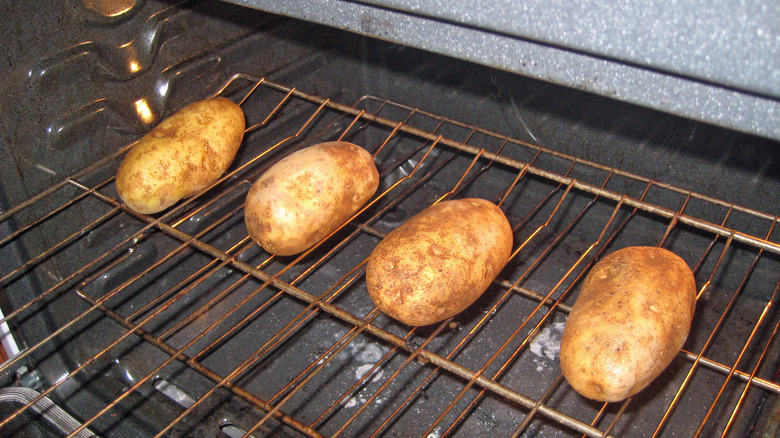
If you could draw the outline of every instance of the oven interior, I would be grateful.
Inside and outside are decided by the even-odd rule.
[[[32,8],[16,3],[7,6],[2,33],[7,49],[3,84],[0,195],[0,309],[20,351],[0,366],[0,429],[5,436],[476,436],[742,436],[776,431],[779,315],[774,306],[780,283],[780,230],[776,229],[780,190],[780,145],[774,141],[484,66],[323,26],[221,2],[85,1]],[[691,333],[681,353],[655,382],[627,402],[604,404],[582,398],[563,380],[557,358],[561,333],[583,277],[594,263],[613,250],[632,245],[664,246],[682,257],[693,268],[700,294]],[[437,200],[478,196],[499,204],[514,228],[514,255],[492,286],[467,311],[441,324],[413,329],[378,313],[365,291],[365,260],[383,236]],[[252,182],[275,161],[300,148],[339,138],[358,144],[373,152],[381,178],[379,190],[359,215],[302,256],[272,257],[251,241],[243,224],[243,201]],[[187,103],[218,94],[240,103],[248,121],[244,142],[229,172],[210,189],[157,215],[142,215],[125,208],[115,191],[114,175],[127,149],[151,127]]]

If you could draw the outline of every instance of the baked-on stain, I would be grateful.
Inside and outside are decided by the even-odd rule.
[[[343,224],[363,206],[375,193],[379,183],[379,174],[372,157],[365,149],[348,142],[337,141],[322,143],[294,152],[267,169],[253,184],[247,196],[245,207],[245,221],[249,235],[268,252],[278,255],[294,255],[309,249]]]
[[[184,198],[195,195],[219,179],[231,164],[241,144],[245,127],[244,114],[240,107],[225,97],[198,101],[191,104],[164,120],[131,148],[118,170],[116,181],[117,191],[128,207],[141,213],[150,214],[164,210]]]

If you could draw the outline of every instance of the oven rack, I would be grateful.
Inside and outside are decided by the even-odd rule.
[[[565,319],[581,279],[600,256],[628,243],[669,246],[689,262],[696,276],[700,300],[722,299],[721,317],[696,333],[676,359],[678,371],[667,384],[659,408],[647,414],[653,436],[681,426],[681,407],[704,374],[720,388],[693,418],[694,431],[725,433],[749,420],[744,406],[753,398],[775,401],[780,388],[770,370],[779,319],[770,311],[778,291],[780,242],[774,229],[779,217],[573,156],[370,95],[349,106],[264,79],[236,73],[214,94],[232,97],[242,105],[249,121],[242,152],[229,172],[206,191],[155,217],[127,210],[113,188],[113,176],[128,145],[0,214],[0,222],[14,229],[0,240],[3,251],[17,244],[31,254],[1,272],[0,283],[7,292],[26,287],[26,279],[41,285],[41,292],[9,311],[1,321],[18,327],[40,315],[53,314],[53,328],[0,367],[0,372],[10,372],[46,352],[43,361],[96,319],[110,319],[119,330],[95,338],[95,350],[85,352],[60,379],[46,383],[38,397],[0,423],[0,430],[44,397],[68,401],[67,387],[77,380],[91,381],[106,361],[116,363],[130,340],[140,339],[163,355],[115,397],[81,418],[82,424],[71,436],[91,429],[106,430],[110,415],[128,398],[149,386],[178,401],[182,411],[154,432],[159,436],[172,433],[228,391],[261,415],[247,424],[225,420],[219,428],[233,428],[245,436],[276,430],[278,422],[305,436],[378,435],[390,433],[402,418],[424,403],[431,386],[442,386],[453,399],[435,403],[419,436],[451,435],[467,429],[486,398],[508,410],[517,436],[534,427],[590,436],[632,435],[642,409],[631,399],[619,404],[593,404],[573,393],[558,370],[542,378],[539,392],[516,383],[519,375],[535,381],[534,373],[517,365],[537,359],[528,351],[544,330]],[[477,306],[485,311],[456,317],[430,328],[411,328],[395,323],[374,309],[353,307],[347,299],[360,295],[366,258],[374,244],[399,223],[394,217],[447,198],[478,195],[493,200],[507,213],[516,235],[511,261]],[[243,197],[254,179],[275,160],[297,148],[336,138],[360,143],[376,156],[383,184],[368,205],[324,241],[298,257],[278,258],[262,252],[242,230]],[[290,365],[288,380],[272,395],[257,389],[265,364],[323,319],[344,329],[305,364]],[[351,384],[333,393],[322,391],[329,402],[308,413],[306,393],[311,384],[327,377],[345,352],[368,342],[380,343],[382,354],[355,378],[336,373]],[[221,358],[230,365],[214,362],[224,345],[247,342],[244,334],[260,319],[269,319],[281,301],[296,309],[269,329],[239,358]],[[714,352],[746,301],[755,307],[735,357]],[[191,396],[162,376],[177,363],[205,378],[200,392]],[[469,353],[488,333],[501,334],[490,352]],[[197,258],[197,265],[174,275],[178,283],[164,280],[186,258]],[[326,285],[313,281],[334,265],[343,265]],[[509,307],[525,309],[510,326],[505,324]],[[395,382],[410,372],[413,386],[398,389]],[[82,304],[69,315],[60,307],[73,301]],[[355,403],[355,397],[373,384],[378,386]],[[394,399],[375,413],[378,399]],[[217,277],[235,280],[228,285],[215,284]],[[530,187],[541,193],[526,200]]]

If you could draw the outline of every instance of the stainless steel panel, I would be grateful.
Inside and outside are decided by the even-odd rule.
[[[725,127],[780,140],[780,5],[769,2],[751,3],[730,1],[713,4],[697,0],[641,2],[624,2],[618,6],[593,0],[512,2],[504,0],[486,1],[443,2],[431,0],[381,0],[362,2],[319,0],[309,1],[231,0],[236,3],[331,26],[487,65]]]

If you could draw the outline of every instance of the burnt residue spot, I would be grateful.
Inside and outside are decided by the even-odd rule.
[[[417,339],[413,338],[410,338],[405,341],[405,346],[408,351],[414,351],[418,349],[419,348],[421,344],[420,343]]]
[[[478,411],[476,415],[478,422],[481,424],[482,428],[490,430],[491,429],[495,429],[499,424],[499,422],[495,420],[491,414],[489,414],[485,411]]]

